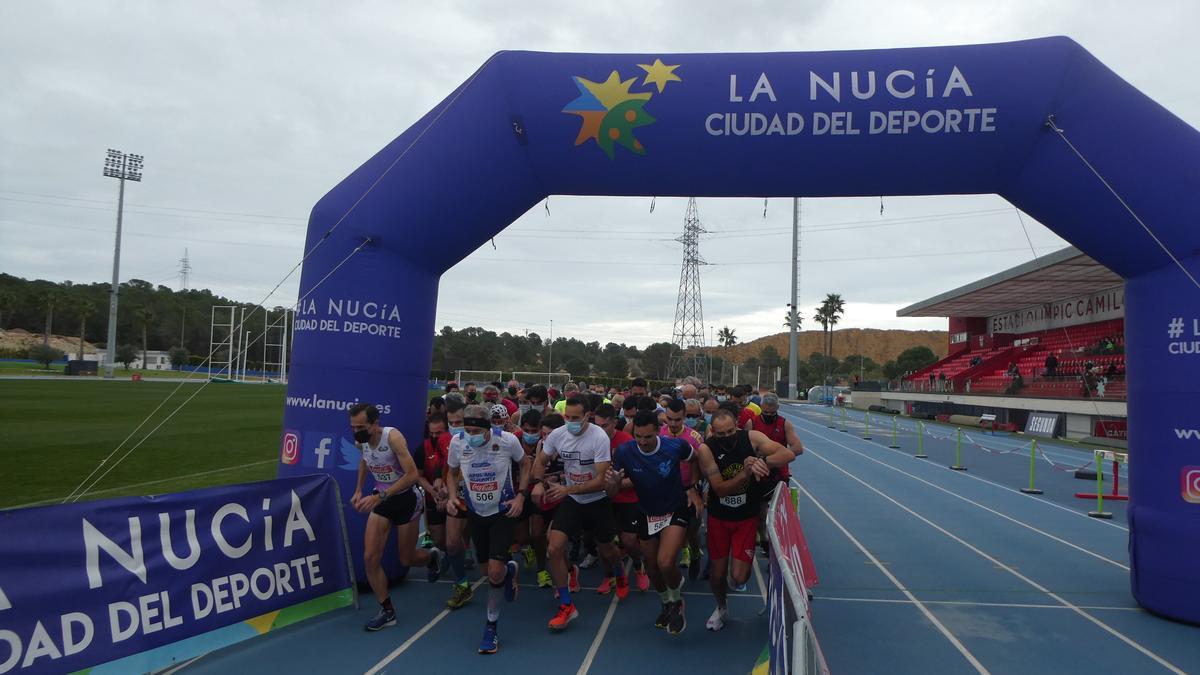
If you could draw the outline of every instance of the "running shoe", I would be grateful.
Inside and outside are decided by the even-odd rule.
[[[554,584],[550,573],[546,570],[542,570],[537,573],[537,583],[540,588],[552,588]]]
[[[386,627],[394,626],[397,622],[394,610],[388,610],[381,607],[378,613],[369,621],[365,625],[365,630],[369,632],[374,632]]]
[[[643,565],[643,567],[639,568],[634,571],[635,577],[635,583],[639,591],[645,593],[648,589],[650,584],[648,576]]]
[[[492,623],[487,623],[478,650],[478,654],[495,654],[498,650],[498,633],[497,626]]]
[[[748,587],[748,582],[743,582],[740,584],[734,584],[730,581],[727,581],[728,586],[732,591],[739,592],[746,592]]]
[[[427,532],[422,532],[420,536],[418,546],[421,548],[428,549],[433,547],[434,543],[432,536]]]
[[[681,552],[681,559],[679,565],[680,568],[689,568],[692,558],[691,551],[690,547],[685,546]]]
[[[717,606],[712,614],[706,623],[706,629],[710,631],[718,631],[722,629],[728,616],[727,609]]]
[[[458,609],[470,602],[473,597],[473,591],[469,584],[455,584],[453,589],[451,598],[446,603],[448,608],[453,609]]]
[[[519,566],[517,562],[511,560],[506,563],[506,573],[504,581],[504,597],[507,602],[513,602],[517,597],[519,593],[519,586],[518,582]]]
[[[618,577],[615,580],[615,586],[617,598],[621,601],[628,597],[629,589],[628,579],[627,575]]]
[[[615,586],[616,582],[614,577],[607,576],[602,579],[596,590],[598,594],[604,596],[609,595]]]
[[[431,583],[438,581],[442,572],[441,567],[444,555],[440,549],[434,547],[429,549],[429,560],[427,566],[427,581]]]
[[[665,628],[668,626],[671,615],[671,603],[661,603],[661,610],[655,622],[655,627],[661,629]]]
[[[555,616],[549,622],[548,626],[550,630],[561,631],[565,629],[569,623],[578,617],[578,612],[573,603],[569,605],[560,605],[559,609]]]
[[[673,635],[679,635],[686,627],[686,622],[684,601],[681,599],[672,603],[672,608],[667,627],[668,632]]]
[[[589,569],[594,566],[599,559],[598,556],[592,553],[588,553],[579,564],[579,567],[583,569]]]
[[[579,565],[572,565],[569,571],[568,590],[572,593],[576,593],[580,591],[579,572]]]
[[[527,546],[522,549],[522,553],[524,558],[524,565],[526,569],[534,569],[537,563],[536,552],[529,546]]]

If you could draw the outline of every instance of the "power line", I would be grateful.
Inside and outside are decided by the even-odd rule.
[[[237,216],[274,219],[295,220],[307,222],[307,218],[265,214],[209,210],[186,207],[180,207],[130,203],[129,206],[135,207],[195,212],[208,214]],[[0,193],[55,199],[101,204],[110,204],[109,200],[90,199],[57,195],[6,190],[0,190]]]

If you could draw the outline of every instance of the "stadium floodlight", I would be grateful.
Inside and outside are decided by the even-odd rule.
[[[119,270],[124,188],[125,181],[141,182],[142,176],[141,172],[144,158],[142,155],[128,154],[109,148],[106,155],[103,173],[105,177],[117,178],[119,182],[118,208],[114,251],[112,283],[110,293],[110,308],[107,335],[105,377],[112,378],[116,357],[116,333],[119,287]]]

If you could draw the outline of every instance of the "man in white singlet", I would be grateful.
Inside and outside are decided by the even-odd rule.
[[[356,489],[349,503],[358,511],[369,514],[364,537],[364,560],[368,581],[381,607],[380,612],[365,625],[367,631],[376,631],[396,624],[396,614],[388,593],[388,580],[380,562],[391,529],[396,528],[400,562],[406,567],[426,565],[430,582],[437,581],[441,552],[435,548],[427,551],[416,546],[424,495],[420,488],[416,486],[419,473],[402,434],[396,429],[379,425],[379,409],[373,405],[360,403],[352,406],[349,411],[354,439],[362,454],[359,464]],[[364,483],[368,472],[373,476],[373,490],[364,496]]]

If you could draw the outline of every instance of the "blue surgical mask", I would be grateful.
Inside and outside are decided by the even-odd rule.
[[[540,439],[540,434],[535,433],[531,434],[529,433],[523,432],[522,436],[524,441],[528,445],[535,445]]]
[[[505,430],[504,425],[492,425],[491,429],[493,434],[498,435],[502,434]]]
[[[720,402],[724,402],[727,400],[727,396],[723,395],[719,395],[715,398]]]
[[[583,421],[576,421],[574,422],[567,422],[566,427],[569,433],[573,435],[578,435],[582,432],[583,426]]]
[[[451,435],[455,437],[461,437],[466,434],[464,426],[449,426],[448,430]]]
[[[709,424],[711,424],[713,415],[710,413],[706,413],[705,416],[705,422]]]
[[[485,444],[485,436],[482,432],[478,434],[467,434],[468,441],[471,447],[479,447]]]
[[[698,422],[698,418],[692,418],[688,417],[690,418],[685,418],[684,422],[686,426],[690,428],[694,428]]]

